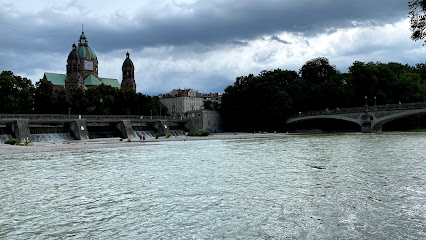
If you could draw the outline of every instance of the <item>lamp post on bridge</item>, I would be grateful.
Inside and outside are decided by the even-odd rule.
[[[376,96],[374,96],[374,101],[375,105],[373,106],[375,106],[375,110],[377,110]]]
[[[369,97],[365,96],[365,110],[367,114],[368,110],[368,101],[367,103],[368,98]]]

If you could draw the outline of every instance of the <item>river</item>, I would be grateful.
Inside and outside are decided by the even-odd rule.
[[[292,136],[270,139],[220,140],[163,142],[128,148],[103,149],[86,151],[55,152],[0,156],[0,239],[279,239],[426,239],[426,133],[398,133],[377,134],[343,134]]]

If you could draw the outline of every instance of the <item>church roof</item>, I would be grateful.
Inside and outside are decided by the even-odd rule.
[[[105,78],[100,78],[100,80],[101,80],[103,84],[116,88],[120,89],[121,87],[121,86],[118,80],[117,79]]]
[[[81,45],[79,44],[76,49],[76,50],[79,54],[81,58],[86,58],[87,54],[88,55],[93,59],[97,59],[97,57],[95,53],[90,47],[83,45]]]
[[[44,75],[48,81],[52,82],[53,85],[58,85],[65,86],[65,80],[67,77],[67,75],[65,74],[49,73],[45,72]]]
[[[87,86],[98,86],[102,84],[99,80],[99,79],[94,76],[91,74],[85,78],[84,81],[84,85]]]

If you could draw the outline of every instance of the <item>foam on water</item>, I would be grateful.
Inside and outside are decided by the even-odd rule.
[[[138,138],[139,138],[143,136],[145,136],[145,138],[154,138],[156,135],[154,131],[148,130],[146,131],[134,131],[134,136]]]
[[[46,134],[32,134],[31,137],[31,141],[36,142],[59,142],[70,141],[74,140],[70,133],[48,133]]]
[[[0,134],[0,143],[3,143],[8,140],[13,138],[12,135],[8,134]]]

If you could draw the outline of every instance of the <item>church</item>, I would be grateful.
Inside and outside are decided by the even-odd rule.
[[[94,51],[89,47],[87,38],[84,33],[84,28],[77,45],[74,42],[72,49],[68,56],[66,68],[66,74],[52,73],[45,72],[42,79],[50,81],[53,85],[53,89],[54,93],[58,93],[64,89],[67,93],[71,93],[77,89],[86,90],[90,88],[94,88],[103,84],[116,88],[128,91],[136,92],[136,84],[134,76],[134,66],[132,61],[128,52],[122,66],[122,80],[121,85],[117,79],[109,78],[102,78],[98,76],[98,60]]]

